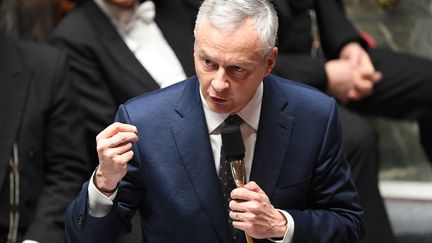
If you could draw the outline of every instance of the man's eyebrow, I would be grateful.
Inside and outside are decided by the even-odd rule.
[[[245,60],[237,60],[233,61],[227,61],[227,66],[235,66],[243,68],[247,68],[248,66],[253,64],[252,62]],[[197,52],[199,57],[202,58],[207,58],[211,60],[212,60],[212,57],[208,55],[205,51],[206,50],[200,50],[198,51]]]
[[[198,53],[198,55],[203,56],[207,56],[208,57],[207,53],[203,50],[199,50]]]

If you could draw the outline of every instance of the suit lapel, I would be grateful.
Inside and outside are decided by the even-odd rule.
[[[252,167],[250,179],[256,182],[266,193],[270,197],[279,178],[290,139],[294,121],[293,117],[289,116],[285,110],[288,105],[287,99],[281,91],[279,87],[270,76],[264,79],[264,90],[260,121],[259,126]]]
[[[0,78],[1,76],[0,87],[1,92],[0,99],[0,113],[7,117],[6,119],[2,119],[2,124],[0,127],[0,137],[2,141],[0,144],[0,181],[4,181],[11,154],[13,144],[17,139],[20,122],[22,118],[25,106],[27,93],[29,89],[30,72],[29,70],[25,70],[24,65],[17,55],[13,44],[5,39],[0,41]],[[3,184],[2,182],[0,185],[0,191]]]
[[[101,43],[105,46],[107,51],[118,66],[131,76],[133,80],[142,85],[146,86],[146,90],[153,90],[161,88],[140,63],[133,53],[127,46],[113,25],[108,18],[93,1],[88,1],[84,4],[83,8],[89,18],[94,24],[93,29],[99,34]]]
[[[223,242],[230,242],[230,230],[227,223],[228,217],[223,205],[223,201],[213,159],[206,122],[202,108],[197,78],[187,84],[176,111],[181,116],[180,120],[171,127],[172,133],[181,157],[196,194],[219,236]],[[281,92],[277,84],[267,77],[264,82],[264,91],[260,122],[251,174],[251,180],[255,180],[270,198],[281,171],[288,146],[294,121],[293,117],[289,116],[285,110],[288,104],[287,99]]]
[[[179,151],[181,157],[196,194],[200,201],[222,242],[229,242],[229,237],[228,216],[223,205],[223,201],[213,159],[206,121],[204,115],[199,92],[197,77],[194,80],[188,83],[185,89],[180,102],[176,110],[181,117],[181,119],[171,127],[172,133]]]

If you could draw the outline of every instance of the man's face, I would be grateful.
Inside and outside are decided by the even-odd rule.
[[[260,51],[262,45],[258,35],[256,29],[251,20],[247,19],[237,30],[227,31],[221,31],[214,27],[210,21],[203,21],[197,29],[196,36],[194,54],[195,67],[200,83],[202,93],[210,109],[215,112],[220,113],[234,113],[239,111],[248,103],[255,93],[257,88],[265,76],[269,74],[274,66],[277,53],[277,48],[273,49],[268,57],[264,59]]]

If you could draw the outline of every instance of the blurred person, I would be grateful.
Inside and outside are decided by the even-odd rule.
[[[57,25],[59,22],[64,16],[75,8],[77,4],[77,2],[73,0],[54,0],[53,3],[53,13],[54,11],[53,21],[54,25]]]
[[[70,242],[112,242],[130,229],[129,220],[137,209],[141,212],[143,240],[151,242],[244,242],[244,238],[230,227],[244,231],[258,242],[295,242],[356,242],[363,237],[362,211],[358,203],[355,188],[351,180],[349,165],[345,159],[336,103],[333,99],[314,89],[270,74],[275,64],[278,50],[275,46],[277,30],[277,16],[270,2],[262,0],[208,0],[203,3],[197,17],[195,31],[194,60],[197,75],[164,89],[131,100],[120,106],[116,122],[97,135],[99,166],[76,200],[67,208],[67,234]],[[224,177],[221,153],[220,128],[228,116],[234,114],[244,122],[240,125],[246,145],[245,174],[251,181],[243,187],[232,190],[228,213],[224,206],[224,200],[218,175]]]
[[[325,1],[303,1],[299,0],[281,1],[275,0],[275,5],[280,16],[281,29],[278,36],[280,53],[276,73],[316,87],[334,97],[343,105],[350,110],[361,114],[383,116],[396,119],[417,120],[419,124],[421,141],[426,154],[432,162],[432,96],[428,95],[432,92],[432,62],[428,59],[380,48],[369,48],[368,43],[356,29],[344,13],[343,1],[337,0]],[[324,54],[313,57],[310,53],[317,53],[321,49]],[[316,20],[317,30],[312,29],[314,20]],[[350,130],[357,129],[346,123]]]
[[[65,242],[64,223],[64,212],[67,206],[79,190],[81,185],[84,180],[83,175],[87,169],[87,160],[82,127],[79,122],[82,118],[70,80],[65,55],[52,47],[0,36],[0,111],[2,118],[0,129],[0,136],[2,140],[0,144],[0,242],[9,243],[21,242],[28,243],[58,243]]]
[[[50,39],[51,43],[64,49],[71,59],[71,69],[77,84],[77,88],[80,94],[80,100],[87,118],[85,122],[87,129],[87,141],[93,168],[90,173],[98,163],[95,139],[96,135],[112,122],[119,105],[129,99],[142,93],[165,87],[194,74],[193,59],[193,24],[197,9],[179,1],[162,0],[153,2],[147,1],[141,4],[134,0],[84,0],[60,22],[51,35]]]
[[[378,156],[376,139],[373,131],[364,116],[381,116],[395,119],[418,120],[421,142],[428,158],[432,161],[432,86],[432,62],[428,59],[380,48],[370,48],[363,37],[345,15],[343,1],[338,0],[322,1],[314,1],[292,0],[288,1],[276,0],[274,2],[280,18],[280,29],[278,37],[279,57],[274,73],[308,84],[328,93],[339,101],[341,118],[345,136],[349,138],[358,136],[366,140],[359,144],[362,149],[349,149],[354,143],[346,143],[347,150],[356,151],[368,150],[370,155],[362,153],[346,153],[353,171],[353,177],[359,191],[360,201],[365,211],[366,239],[362,242],[395,242],[395,238],[387,215],[377,187],[379,173],[356,173],[358,166],[376,167],[372,170],[378,171]],[[362,191],[367,187],[369,192]],[[353,161],[363,161],[358,164]]]

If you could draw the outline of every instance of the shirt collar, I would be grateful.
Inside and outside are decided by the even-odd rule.
[[[260,117],[261,108],[263,93],[263,82],[261,82],[251,100],[237,113],[243,120],[246,123],[256,131],[258,130],[259,119]],[[215,133],[223,122],[230,114],[222,113],[217,113],[211,110],[205,100],[200,88],[200,94],[201,100],[203,105],[204,113],[206,120],[209,134]]]

